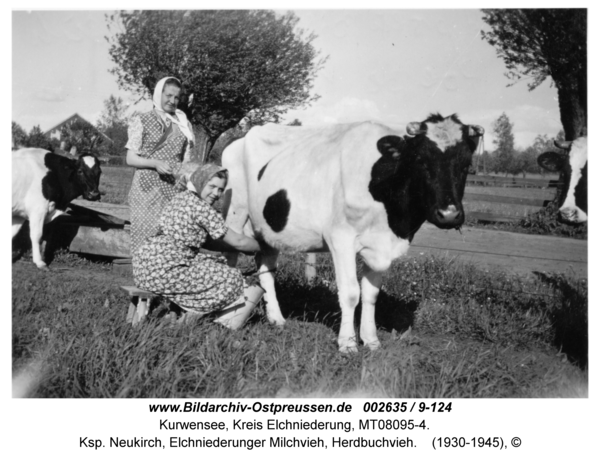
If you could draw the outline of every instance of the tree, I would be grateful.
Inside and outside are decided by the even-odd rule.
[[[108,99],[104,101],[104,109],[95,127],[113,141],[111,142],[105,142],[102,149],[104,154],[111,156],[122,156],[126,154],[125,146],[128,140],[128,119],[125,113],[127,109],[122,98],[111,95]]]
[[[26,145],[27,134],[25,130],[16,122],[12,121],[12,148],[17,149],[22,147]]]
[[[61,148],[66,151],[70,152],[72,148],[75,148],[77,154],[86,153],[96,153],[98,147],[100,147],[104,142],[101,135],[95,127],[90,123],[85,121],[77,120],[68,125],[63,125],[60,132]]]
[[[506,114],[502,113],[498,119],[493,124],[493,131],[496,137],[493,141],[493,143],[496,147],[494,154],[496,160],[494,166],[494,172],[502,172],[506,174],[513,172],[513,164],[515,153],[514,142],[513,125]]]
[[[203,160],[221,134],[246,119],[250,124],[257,125],[278,121],[288,110],[303,107],[318,99],[318,95],[310,95],[316,73],[323,65],[326,59],[320,58],[312,43],[316,36],[296,28],[299,19],[291,12],[282,15],[268,10],[239,11],[225,10],[193,10],[189,11],[151,11],[119,12],[107,17],[109,29],[112,25],[121,27],[109,41],[111,58],[117,65],[112,71],[117,77],[119,86],[146,97],[152,94],[156,81],[168,75],[180,78],[187,92],[193,95],[189,106],[180,103],[194,127],[196,138],[195,157]]]
[[[524,78],[530,78],[529,89],[534,90],[549,76],[557,88],[561,121],[568,141],[587,134],[587,9],[495,9],[483,11],[483,20],[491,27],[491,31],[482,33],[482,38],[496,48],[498,54],[504,61],[508,70],[507,76],[516,82]]]
[[[30,131],[25,140],[25,145],[23,145],[27,147],[42,148],[51,151],[53,151],[56,145],[54,145],[52,141],[44,133],[41,129],[39,125],[35,125]]]

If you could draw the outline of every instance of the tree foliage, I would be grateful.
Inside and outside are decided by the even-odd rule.
[[[12,127],[11,131],[12,137],[12,148],[17,149],[26,146],[27,135],[26,131],[16,122],[12,121]]]
[[[493,130],[495,137],[493,144],[497,147],[494,151],[495,160],[493,166],[495,172],[513,173],[515,152],[514,142],[513,125],[508,117],[505,113],[502,113],[499,118],[494,121],[493,126]]]
[[[151,96],[156,81],[165,76],[175,76],[181,80],[187,92],[194,95],[190,105],[179,107],[186,110],[200,140],[200,148],[209,150],[221,134],[246,119],[253,125],[276,122],[290,109],[300,108],[316,100],[319,96],[310,94],[316,74],[327,59],[320,58],[312,43],[316,36],[297,28],[298,18],[291,12],[282,15],[268,10],[239,11],[227,10],[194,10],[190,11],[149,11],[119,12],[107,17],[110,26],[119,28],[109,41],[111,57],[117,66],[111,71],[117,76],[119,87],[137,92],[141,96]]]
[[[61,127],[60,136],[61,149],[70,152],[74,147],[76,154],[88,153],[97,154],[100,146],[106,142],[96,128],[90,123],[83,120],[77,120],[67,125],[66,124]]]
[[[101,151],[102,154],[110,156],[121,156],[126,154],[125,146],[128,139],[127,128],[128,130],[128,118],[125,113],[127,109],[122,98],[111,95],[109,98],[104,101],[104,109],[95,127],[113,141],[111,142],[104,142]]]
[[[482,32],[482,38],[495,47],[498,55],[503,59],[508,71],[507,76],[516,82],[524,78],[529,79],[528,88],[533,90],[549,77],[557,87],[561,119],[568,141],[587,134],[587,9],[493,9],[483,11],[483,20],[491,27],[491,31]]]
[[[57,147],[56,142],[53,142],[41,129],[38,124],[31,129],[26,138],[23,146],[27,147],[36,148],[42,148],[47,150],[52,151]]]

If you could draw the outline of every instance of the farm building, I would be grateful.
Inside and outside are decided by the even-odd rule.
[[[61,150],[65,150],[65,142],[62,137],[64,132],[65,127],[70,130],[76,130],[84,126],[89,126],[94,132],[99,134],[104,142],[108,142],[112,144],[113,140],[99,130],[91,123],[76,113],[45,132],[45,134],[51,139],[55,139],[59,141]]]

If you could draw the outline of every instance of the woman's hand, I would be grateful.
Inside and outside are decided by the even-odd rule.
[[[158,160],[154,160],[154,167],[159,174],[164,175],[172,175],[172,169],[170,165],[166,161]]]
[[[150,158],[146,158],[139,156],[138,152],[134,150],[128,149],[126,159],[126,163],[130,166],[143,169],[155,169],[159,174],[164,175],[173,175],[173,170],[171,166],[168,162],[154,159]]]

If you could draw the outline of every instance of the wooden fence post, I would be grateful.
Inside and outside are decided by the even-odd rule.
[[[307,282],[312,282],[316,275],[316,253],[307,253],[305,263],[305,275]]]

